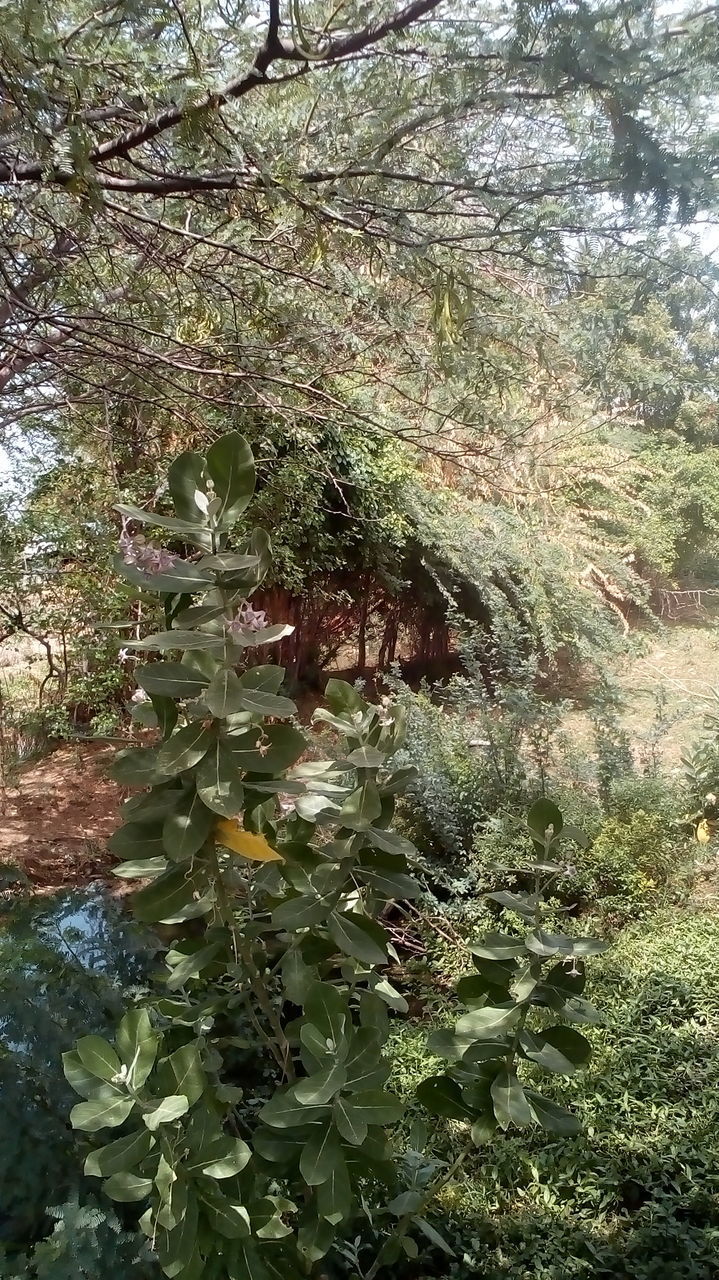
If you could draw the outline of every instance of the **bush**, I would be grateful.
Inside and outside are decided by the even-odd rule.
[[[623,817],[609,817],[592,844],[578,856],[574,890],[582,907],[599,906],[602,913],[629,920],[638,913],[657,908],[678,862],[675,845],[661,815],[650,814],[641,809]]]

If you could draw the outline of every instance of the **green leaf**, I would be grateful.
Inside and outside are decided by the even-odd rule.
[[[285,669],[275,664],[260,664],[247,668],[240,677],[240,683],[244,689],[260,690],[276,694],[282,685],[285,675]]]
[[[222,668],[214,676],[204,696],[206,703],[213,716],[221,719],[244,709],[243,696],[243,691],[236,673],[230,668]]]
[[[342,1063],[334,1062],[328,1067],[302,1080],[294,1086],[294,1094],[298,1101],[304,1104],[315,1105],[323,1105],[329,1102],[340,1090],[346,1083],[347,1073]]]
[[[184,1095],[190,1106],[199,1099],[203,1092],[205,1085],[205,1079],[199,1047],[197,1042],[189,1042],[176,1050],[167,1060],[168,1065],[174,1077],[176,1084],[176,1093]]]
[[[522,1011],[521,1005],[512,1003],[472,1010],[457,1021],[455,1029],[455,1037],[461,1042],[466,1042],[466,1048],[476,1039],[492,1039],[503,1034],[516,1024]]]
[[[297,708],[294,702],[287,698],[279,696],[261,689],[240,688],[240,707],[254,715],[287,718],[297,714]]]
[[[481,1146],[492,1140],[496,1135],[498,1126],[494,1114],[485,1113],[473,1121],[471,1128],[471,1135],[474,1145]]]
[[[359,711],[363,712],[367,709],[367,705],[357,690],[351,685],[344,681],[332,677],[327,682],[325,689],[325,700],[333,712],[338,715],[347,714],[353,714]]]
[[[239,648],[258,647],[277,642],[292,634],[295,629],[293,625],[287,624],[276,624],[259,630],[242,627],[233,631],[233,642]]]
[[[305,1139],[305,1131],[300,1128],[288,1129],[284,1131],[259,1128],[253,1133],[253,1145],[255,1152],[265,1159],[271,1162],[286,1165],[298,1158],[300,1151]]]
[[[596,939],[585,937],[574,938],[564,934],[553,934],[538,929],[533,931],[526,938],[526,949],[543,958],[560,954],[572,958],[581,958],[602,954],[610,948],[610,943]]]
[[[211,446],[206,455],[207,470],[213,482],[216,496],[220,498],[221,504],[215,518],[220,527],[228,529],[237,521],[249,504],[255,489],[255,466],[252,451],[246,439],[235,431],[225,434]]]
[[[419,896],[421,889],[413,878],[405,873],[406,862],[404,857],[384,852],[371,853],[365,850],[361,855],[361,862],[356,869],[357,873],[377,896],[386,900],[399,899],[411,899]]]
[[[315,979],[313,970],[306,964],[297,950],[294,948],[287,951],[282,962],[282,977],[285,991],[288,999],[297,1005],[303,1005],[308,992],[312,983]]]
[[[113,509],[125,517],[152,527],[164,529],[186,535],[184,541],[192,541],[192,534],[204,531],[201,527],[189,521],[160,515],[154,512],[129,504],[119,503],[114,505]]]
[[[326,983],[315,982],[306,996],[305,1007],[305,1014],[307,1021],[313,1024],[326,1039],[330,1040],[336,1048],[345,1041],[346,1032],[351,1025],[347,994]]]
[[[301,1226],[297,1234],[297,1247],[301,1255],[310,1263],[317,1263],[327,1254],[332,1245],[335,1235],[335,1227],[326,1219],[320,1217],[315,1220]],[[303,1269],[303,1275],[309,1269]],[[246,1280],[252,1280],[249,1276]]]
[[[382,1059],[382,1037],[379,1031],[370,1027],[361,1027],[353,1031],[348,1052],[344,1065],[346,1073],[346,1088],[355,1092],[363,1092],[382,1085],[390,1073],[390,1065]]]
[[[334,1102],[333,1113],[335,1123],[340,1134],[345,1141],[355,1146],[361,1146],[367,1137],[368,1129],[368,1122],[360,1112],[355,1111],[351,1099],[343,1097],[337,1097]]]
[[[129,1079],[134,1088],[139,1088],[145,1083],[155,1063],[160,1040],[158,1033],[153,1030],[147,1009],[142,1008],[132,1008],[124,1015],[119,1025],[116,1037],[116,1046],[123,1062],[129,1068]]]
[[[559,1025],[537,1032],[522,1032],[519,1042],[524,1055],[545,1069],[560,1074],[571,1075],[580,1067],[586,1064],[591,1056],[591,1046],[584,1036],[572,1028]]]
[[[162,826],[158,823],[129,822],[113,833],[108,842],[108,848],[114,855],[122,859],[131,858],[141,859],[163,855],[164,851],[162,840]]]
[[[152,707],[160,733],[163,739],[169,737],[177,723],[178,715],[177,705],[171,697],[152,694],[150,696]]]
[[[95,1132],[106,1127],[117,1127],[125,1121],[134,1107],[134,1101],[131,1097],[114,1095],[104,1098],[97,1098],[75,1105],[70,1112],[70,1121],[73,1128],[78,1128],[90,1132]]]
[[[197,670],[182,663],[161,661],[140,667],[136,672],[137,683],[149,694],[169,698],[195,698],[208,686],[208,679]]]
[[[202,570],[211,569],[225,575],[242,575],[250,571],[259,569],[260,557],[253,555],[241,554],[233,552],[221,552],[221,553],[206,555],[201,558],[199,566]]]
[[[407,1214],[416,1212],[421,1206],[423,1202],[423,1194],[419,1191],[413,1190],[409,1190],[401,1193],[386,1205],[387,1211],[397,1218],[403,1217]]]
[[[502,891],[489,893],[486,896],[506,909],[522,916],[525,920],[533,921],[540,900],[538,895],[525,893],[519,894]]]
[[[551,826],[553,836],[557,836],[561,832],[563,825],[563,818],[561,812],[557,806],[547,799],[539,799],[530,809],[527,818],[527,824],[530,830],[541,843],[545,840],[545,833]]]
[[[82,1064],[90,1074],[111,1083],[119,1073],[121,1066],[120,1060],[112,1047],[102,1037],[95,1035],[90,1035],[80,1039],[76,1043],[76,1050]]]
[[[192,768],[199,763],[215,741],[214,734],[199,721],[195,721],[184,726],[163,743],[158,756],[158,765],[166,776],[173,776]]]
[[[207,527],[207,515],[204,505],[199,505],[196,498],[197,493],[206,494],[206,482],[205,459],[198,452],[186,451],[175,458],[169,467],[167,476],[169,489],[177,515],[181,520]]]
[[[202,1166],[202,1170],[205,1175],[219,1180],[234,1176],[242,1171],[250,1161],[252,1153],[248,1145],[239,1138],[227,1138],[222,1141],[223,1154],[216,1154],[214,1158]]]
[[[92,1097],[100,1092],[102,1087],[98,1076],[84,1066],[77,1052],[73,1050],[62,1053],[63,1069],[66,1078],[75,1092],[87,1098]]]
[[[581,997],[571,997],[560,1007],[559,1011],[568,1020],[582,1024],[601,1025],[603,1021],[602,1016],[590,1002]]]
[[[487,933],[480,942],[469,947],[470,952],[477,957],[495,961],[516,958],[525,954],[525,945],[522,939],[498,933]]]
[[[460,1087],[451,1077],[444,1075],[426,1079],[417,1086],[416,1093],[417,1099],[431,1114],[461,1120],[474,1118],[476,1112],[463,1100]]]
[[[526,1090],[526,1097],[531,1109],[534,1118],[546,1131],[566,1136],[572,1136],[580,1132],[582,1127],[578,1118],[564,1108],[531,1090]]]
[[[435,1228],[431,1224],[421,1217],[414,1217],[413,1222],[422,1232],[432,1245],[436,1246],[449,1257],[455,1257],[455,1253],[447,1242]]]
[[[367,781],[349,795],[342,807],[338,819],[339,824],[348,827],[353,830],[366,830],[374,820],[380,817],[382,810],[382,803],[375,783]]]
[[[103,1190],[111,1199],[121,1202],[132,1202],[144,1199],[152,1193],[153,1185],[152,1179],[138,1176],[128,1172],[119,1172],[110,1176],[103,1185]]]
[[[196,565],[188,562],[180,562],[173,565],[171,569],[160,573],[149,573],[133,565],[125,563],[120,555],[113,558],[114,567],[118,574],[134,585],[142,590],[162,594],[182,595],[205,591],[214,585],[213,578],[200,572]]]
[[[522,1086],[519,1081],[516,1073],[503,1066],[491,1082],[491,1094],[495,1116],[500,1126],[506,1129],[511,1122],[521,1127],[532,1123],[533,1116]]]
[[[123,749],[116,754],[110,766],[110,772],[115,781],[125,786],[150,786],[168,779],[159,764],[159,749],[155,747]]]
[[[374,965],[387,963],[387,934],[378,922],[355,912],[343,912],[330,915],[327,926],[330,937],[345,954],[352,956],[367,964]]]
[[[173,865],[135,895],[133,902],[133,910],[137,919],[144,923],[172,923],[201,916],[209,910],[209,903],[198,895],[198,878],[196,873],[189,870],[187,864]]]
[[[337,1225],[348,1217],[352,1208],[352,1191],[346,1162],[340,1153],[330,1172],[330,1176],[317,1187],[317,1211],[320,1216],[332,1224]]]
[[[106,1177],[131,1170],[141,1163],[149,1154],[154,1144],[154,1139],[148,1131],[141,1129],[92,1152],[87,1156],[84,1167],[84,1172],[87,1176]]]
[[[183,1095],[170,1095],[162,1100],[156,1108],[144,1114],[143,1119],[148,1129],[153,1132],[157,1131],[161,1125],[174,1122],[187,1112],[189,1105],[187,1097]]]
[[[321,895],[308,894],[286,899],[277,906],[272,913],[272,924],[278,928],[295,930],[323,923],[339,900],[342,889],[332,889]]]
[[[373,769],[381,767],[386,758],[386,753],[378,750],[377,748],[370,746],[362,746],[349,753],[346,758],[347,762],[358,768],[368,768]]]
[[[162,836],[165,850],[172,861],[179,862],[192,857],[203,845],[208,838],[216,821],[216,815],[206,807],[196,791],[190,790],[185,793],[177,808],[166,816],[164,823]]]
[[[352,1094],[351,1107],[353,1115],[360,1118],[368,1125],[386,1125],[393,1124],[401,1118],[404,1111],[404,1104],[394,1095],[382,1090],[368,1090]]]
[[[156,786],[153,791],[133,796],[124,801],[121,807],[123,821],[127,823],[136,822],[144,825],[163,820],[166,815],[181,799],[183,792],[177,781]]]
[[[405,1013],[409,1012],[409,1005],[407,1001],[392,985],[387,979],[383,978],[372,982],[371,990],[378,995],[389,1008],[396,1012]]]
[[[240,774],[235,764],[233,756],[225,742],[217,738],[197,767],[195,780],[198,794],[206,806],[216,814],[229,818],[236,817],[242,810],[244,799],[244,791]]]
[[[292,726],[286,725],[272,725],[264,729],[261,749],[257,749],[258,733],[256,729],[238,736],[227,736],[226,743],[233,755],[236,764],[249,772],[278,775],[293,765],[307,749],[308,744],[304,734]]]
[[[315,1107],[299,1102],[289,1090],[283,1090],[275,1093],[259,1112],[260,1119],[271,1128],[291,1128],[307,1124],[323,1115],[328,1115],[325,1107]]]
[[[195,630],[176,629],[152,634],[139,640],[127,640],[125,648],[141,651],[159,651],[184,650],[223,654],[225,647],[225,640],[223,636]]]
[[[318,1186],[332,1176],[333,1165],[343,1160],[337,1134],[332,1125],[317,1127],[303,1147],[300,1159],[300,1172],[309,1186]]]
[[[137,860],[129,860],[122,863],[112,869],[112,874],[120,878],[154,879],[167,868],[168,862],[164,855],[159,857]]]
[[[397,833],[372,826],[369,826],[365,832],[365,840],[374,847],[386,853],[399,855],[405,858],[412,858],[417,856],[417,849],[411,842]],[[417,896],[415,892],[412,896]]]
[[[171,990],[178,990],[186,983],[199,976],[202,972],[217,956],[221,950],[221,943],[213,942],[189,953],[172,965],[172,970],[167,979],[167,987]],[[166,961],[170,963],[169,953]]]

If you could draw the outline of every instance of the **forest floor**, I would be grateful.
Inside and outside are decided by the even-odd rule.
[[[114,749],[104,744],[83,743],[64,745],[20,769],[15,782],[0,795],[0,863],[18,868],[30,881],[34,890],[53,890],[85,884],[109,877],[112,860],[105,843],[117,824],[117,811],[124,792],[107,777],[107,768]]]
[[[106,879],[118,887],[110,872],[112,861],[106,850],[106,840],[115,828],[119,804],[125,793],[106,776],[113,749],[110,745],[86,743],[67,744],[20,768],[13,784],[0,793],[0,863],[18,868],[28,878],[36,891],[50,891]],[[719,623],[674,623],[657,635],[641,638],[641,652],[619,664],[613,673],[627,702],[621,718],[634,745],[640,769],[654,752],[663,769],[679,770],[681,754],[701,732],[704,715],[713,707],[719,713],[719,702],[711,696],[715,683],[719,686]],[[564,727],[580,748],[585,741],[591,751],[591,731],[587,713],[578,707],[568,713]]]

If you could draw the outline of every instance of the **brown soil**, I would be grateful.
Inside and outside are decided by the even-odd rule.
[[[16,784],[0,795],[0,863],[16,867],[27,876],[37,891],[85,884],[92,880],[107,879],[115,889],[118,883],[109,873],[113,861],[106,848],[106,840],[115,828],[120,801],[126,793],[105,775],[115,749],[99,744],[66,745],[22,770]]]

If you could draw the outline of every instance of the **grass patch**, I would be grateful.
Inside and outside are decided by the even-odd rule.
[[[580,1113],[586,1130],[577,1139],[550,1140],[540,1132],[519,1131],[478,1151],[445,1194],[433,1221],[455,1248],[454,1262],[421,1251],[422,1269],[411,1275],[481,1276],[485,1280],[564,1280],[583,1277],[610,1280],[716,1280],[719,1228],[719,914],[714,911],[678,914],[666,911],[629,928],[602,962],[593,962],[590,996],[606,1015],[606,1026],[589,1033],[596,1049],[589,1069],[558,1086],[564,1101]],[[405,1093],[436,1064],[424,1050],[427,1023],[398,1026],[391,1049],[395,1087]],[[463,1126],[444,1123],[431,1133],[429,1154],[450,1160],[464,1142]]]

